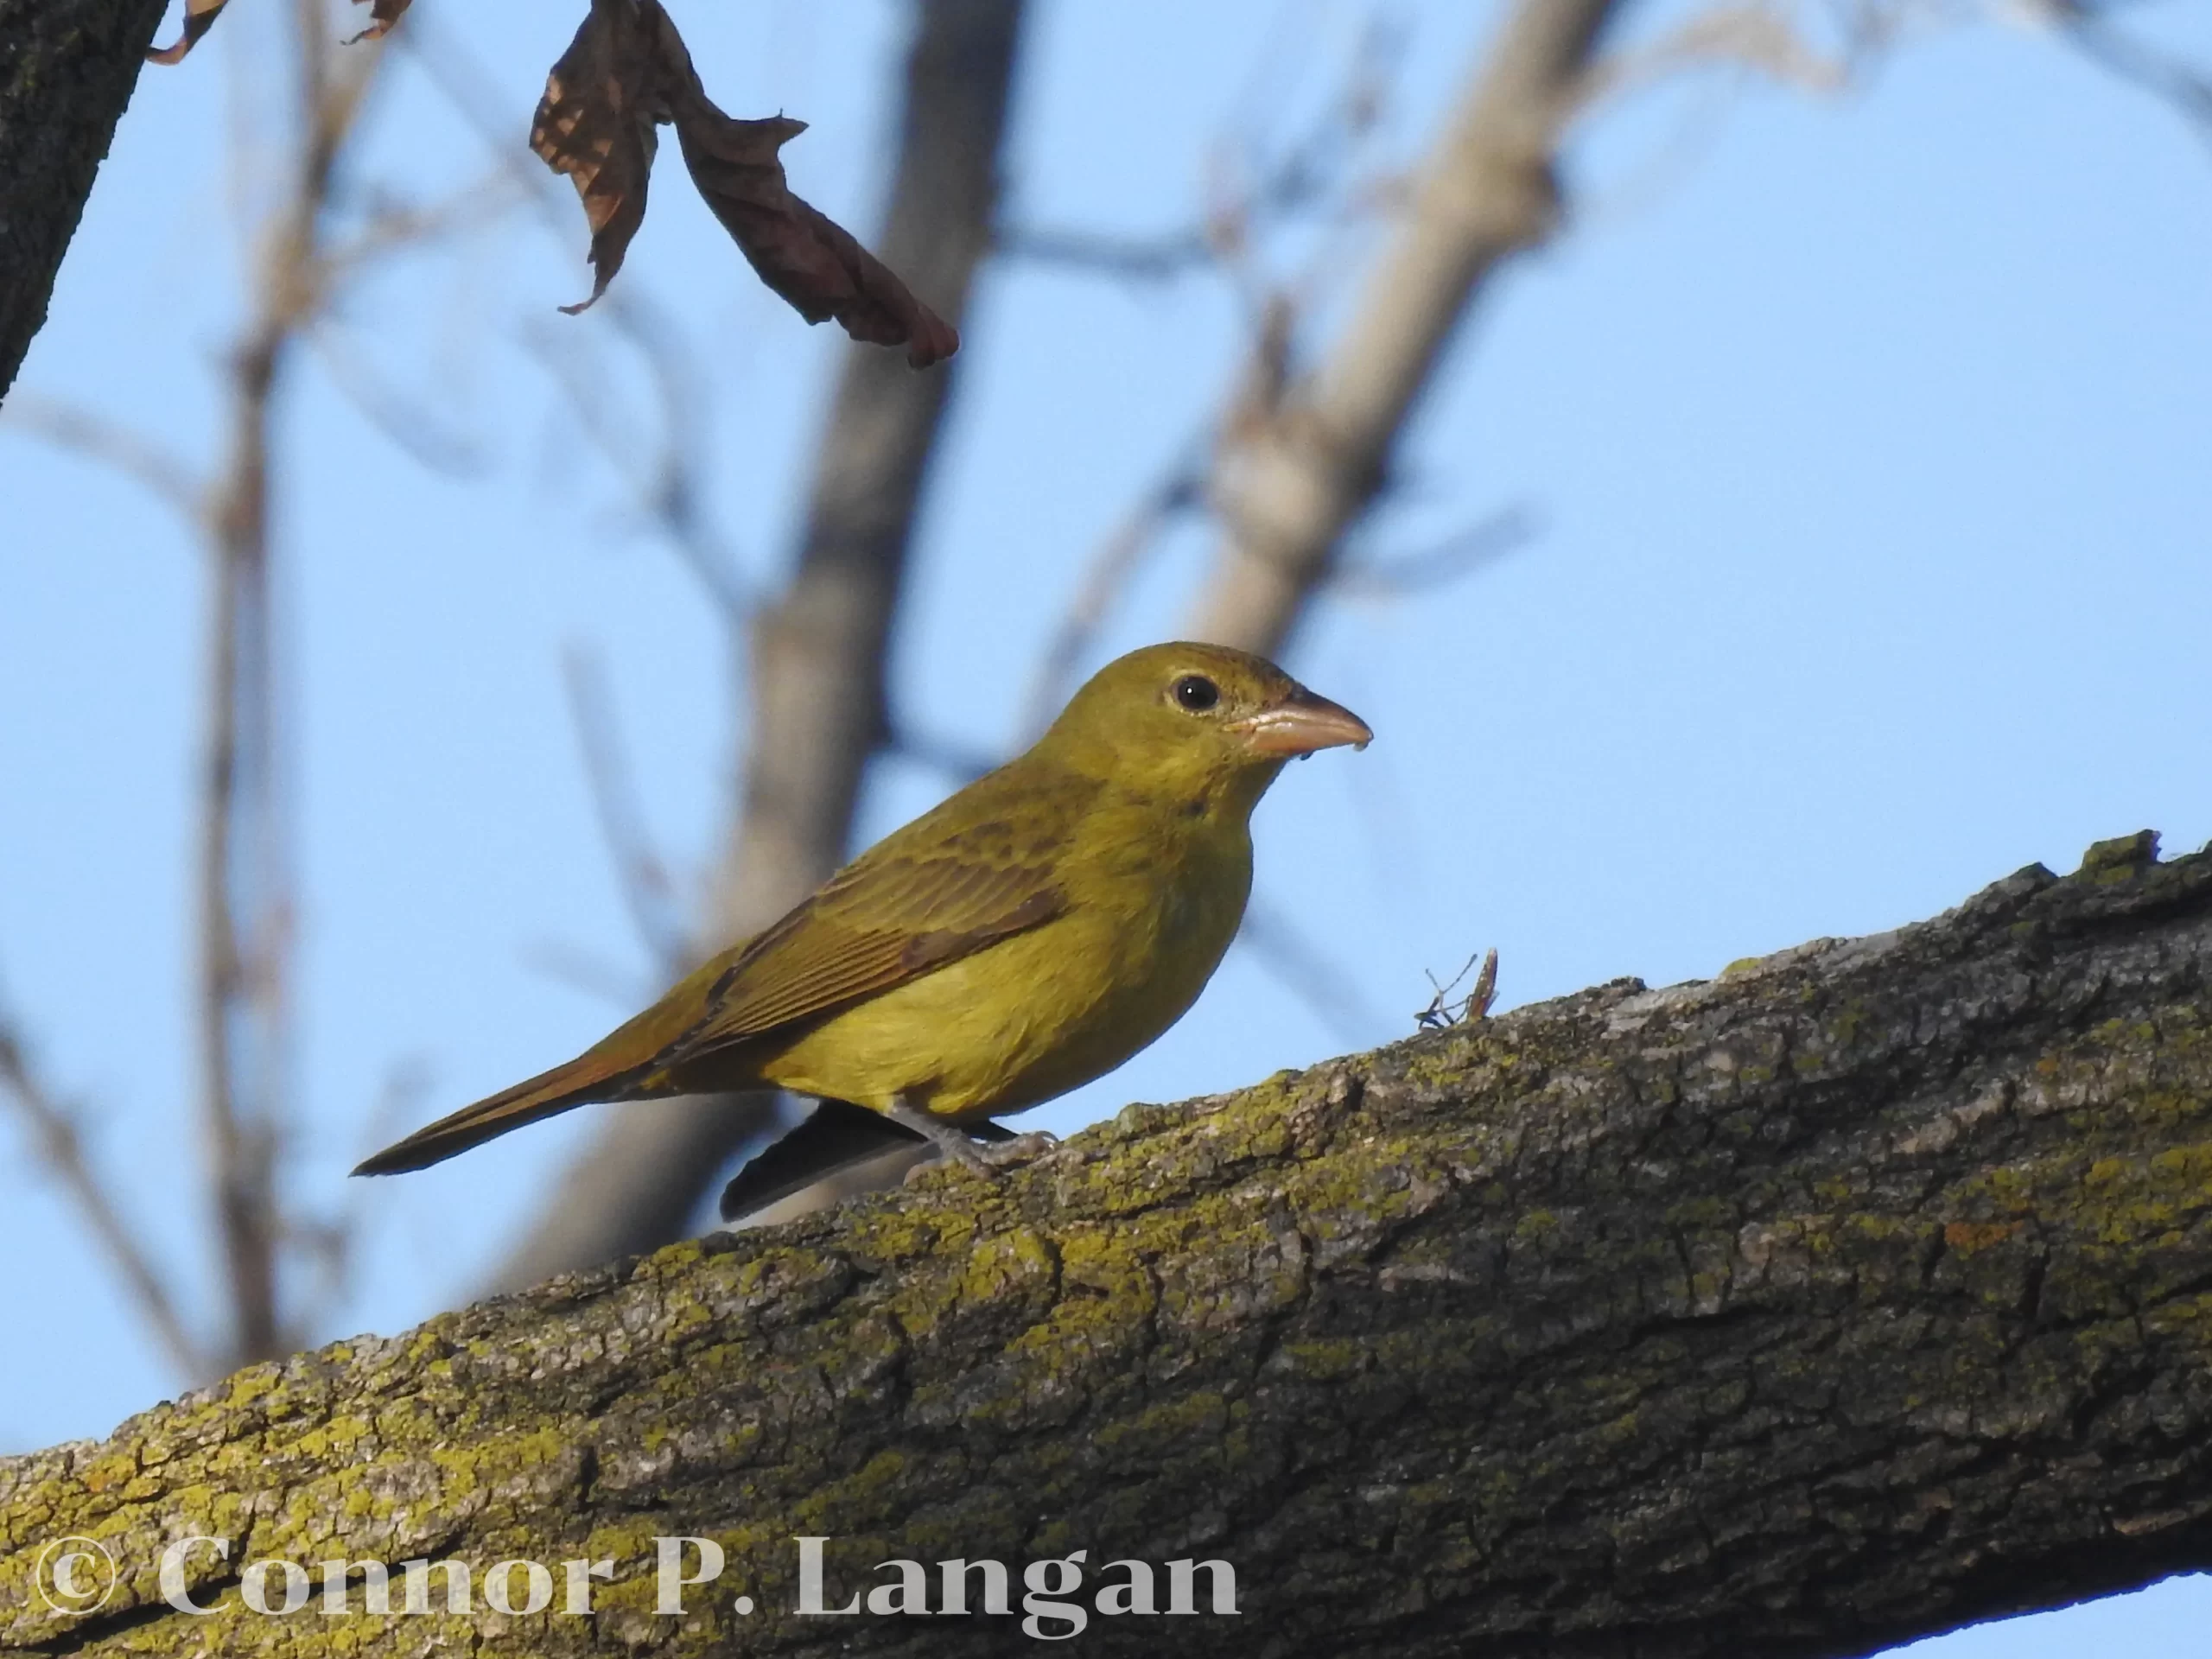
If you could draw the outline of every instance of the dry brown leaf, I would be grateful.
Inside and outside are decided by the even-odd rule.
[[[924,368],[954,353],[958,334],[843,229],[790,191],[778,152],[805,124],[784,117],[745,121],[728,117],[709,99],[676,27],[657,0],[593,0],[590,15],[551,73],[533,126],[531,146],[553,168],[575,179],[592,232],[593,294],[566,312],[582,311],[606,291],[644,217],[658,122],[672,122],[694,183],[761,279],[811,323],[835,317],[855,340],[907,347],[910,365]]]
[[[684,161],[695,184],[762,281],[812,324],[834,317],[853,339],[886,346],[906,345],[911,366],[925,368],[955,353],[960,343],[956,331],[913,296],[899,278],[838,225],[790,191],[777,151],[806,124],[784,117],[749,121],[729,118],[696,91],[677,103],[675,124]]]
[[[410,0],[355,0],[355,3],[369,3],[372,7],[372,22],[369,27],[348,41],[347,44],[353,44],[364,40],[380,38],[394,26],[408,8]]]
[[[149,61],[167,65],[179,64],[213,24],[228,0],[187,0],[181,33],[177,40],[167,48],[148,49],[147,56]]]
[[[657,146],[656,124],[668,116],[658,93],[663,76],[652,20],[634,0],[593,0],[589,15],[551,72],[533,120],[530,145],[554,171],[573,177],[593,235],[588,258],[594,269],[594,287],[586,301],[560,308],[573,315],[596,302],[620,267],[630,241],[644,220],[649,172]]]

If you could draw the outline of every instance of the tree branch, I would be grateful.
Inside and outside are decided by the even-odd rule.
[[[634,775],[599,656],[582,645],[572,643],[562,654],[563,683],[601,836],[632,924],[662,976],[671,979],[682,974],[691,951],[674,913],[672,887],[665,863],[654,850],[636,789]]]
[[[155,1255],[128,1223],[124,1207],[92,1168],[78,1116],[36,1077],[13,1023],[0,1016],[0,1095],[11,1101],[29,1130],[36,1155],[67,1194],[83,1222],[99,1243],[156,1342],[181,1377],[198,1381],[209,1376],[212,1369],[186,1323],[172,1288],[156,1265]]]
[[[1019,729],[1032,741],[1044,732],[1075,690],[1091,648],[1142,564],[1176,517],[1201,505],[1203,483],[1202,446],[1193,442],[1143,493],[1092,555],[1075,595],[1043,650],[1027,697]]]
[[[1824,940],[1656,993],[1627,980],[1177,1109],[1138,1106],[997,1181],[950,1170],[782,1228],[689,1243],[429,1322],[269,1366],[126,1423],[112,1440],[0,1462],[0,1651],[306,1653],[467,1646],[483,1652],[814,1653],[1003,1653],[1017,1618],[807,1618],[794,1613],[794,1536],[825,1536],[832,1606],[893,1558],[1055,1559],[1216,1559],[1234,1565],[1240,1617],[1174,1627],[1220,1655],[1841,1656],[2212,1563],[2212,852],[2158,864],[2150,835],[2101,844],[2067,880],[2031,867],[1933,922],[1858,941]],[[569,1560],[611,1561],[594,1618],[364,1614],[274,1619],[241,1610],[234,1582],[246,1560]],[[117,1595],[92,1615],[59,1614],[32,1592],[41,1549],[65,1533],[97,1539],[123,1567]],[[712,1537],[728,1566],[680,1618],[653,1614],[656,1537]],[[203,1547],[182,1563],[208,1618],[171,1613],[156,1589],[162,1548],[194,1533],[232,1539],[228,1564]],[[1086,1652],[1158,1652],[1155,1620],[1093,1617]]]
[[[289,969],[293,921],[282,735],[270,489],[277,419],[289,363],[328,296],[322,223],[341,153],[357,123],[384,52],[375,44],[340,49],[326,37],[327,18],[317,0],[296,0],[292,21],[303,132],[286,193],[270,222],[255,270],[251,316],[230,354],[228,455],[207,518],[213,576],[205,686],[207,720],[195,878],[200,944],[198,1019],[201,1067],[200,1106],[219,1245],[232,1313],[225,1350],[232,1363],[284,1352],[300,1338],[283,1306],[279,1260],[288,1232],[276,1168],[290,1113]]]
[[[1476,67],[1441,141],[1423,168],[1410,206],[1331,351],[1315,370],[1290,382],[1263,420],[1249,422],[1222,447],[1210,492],[1224,518],[1226,538],[1216,571],[1196,604],[1191,634],[1272,655],[1283,647],[1309,599],[1328,575],[1344,534],[1383,487],[1398,441],[1463,316],[1487,279],[1510,256],[1548,237],[1559,213],[1554,155],[1601,34],[1622,0],[1522,0]]]
[[[0,410],[0,430],[14,430],[111,467],[138,483],[175,511],[194,533],[204,532],[207,510],[207,489],[190,466],[159,441],[85,407],[54,398],[19,391]]]
[[[45,314],[57,272],[164,10],[164,0],[0,0],[0,396],[4,396]]]

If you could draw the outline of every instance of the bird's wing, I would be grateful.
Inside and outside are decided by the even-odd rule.
[[[1018,791],[995,785],[995,773],[891,836],[840,873],[783,919],[750,942],[706,987],[701,1014],[656,1058],[658,1066],[673,1067],[790,1024],[830,1012],[909,981],[1002,938],[1048,921],[1066,908],[1058,862],[1085,786],[1074,779],[1061,785],[1026,779]]]
[[[519,1126],[588,1102],[678,1092],[670,1070],[788,1024],[823,1014],[905,982],[1059,914],[1065,906],[1058,863],[1093,788],[1075,777],[1040,777],[1018,762],[976,782],[870,849],[768,931],[696,970],[664,998],[574,1059],[448,1116],[364,1161],[354,1173],[371,1175],[423,1167]]]

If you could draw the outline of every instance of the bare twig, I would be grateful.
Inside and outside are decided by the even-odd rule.
[[[1127,236],[1068,228],[1001,226],[995,234],[994,252],[1011,259],[1046,265],[1059,266],[1120,279],[1154,283],[1166,281],[1216,263],[1221,251],[1205,226],[1176,230],[1149,237]]]
[[[2209,143],[2212,143],[2212,75],[2114,27],[2105,14],[2107,8],[2087,0],[2044,0],[2044,6],[2063,37],[2091,62],[2168,104]]]
[[[1855,29],[1843,51],[1834,56],[1822,52],[1798,29],[1790,6],[1770,0],[1754,0],[1750,3],[1719,4],[1694,15],[1651,43],[1609,55],[1586,79],[1580,95],[1584,104],[1635,92],[1694,67],[1736,68],[1808,92],[1830,94],[1850,83],[1862,41]]]
[[[674,916],[672,886],[664,863],[652,848],[638,799],[633,773],[597,656],[574,643],[563,652],[563,681],[600,828],[633,926],[665,979],[679,976],[691,955],[691,944]]]
[[[497,167],[486,176],[450,194],[443,200],[429,205],[378,198],[362,226],[346,239],[318,252],[316,267],[325,285],[334,289],[358,272],[372,268],[397,251],[416,251],[444,239],[482,232],[499,220],[508,208],[528,200],[512,170]]]
[[[1335,592],[1349,595],[1395,597],[1452,582],[1525,546],[1536,532],[1535,518],[1524,507],[1513,506],[1491,515],[1427,548],[1407,553],[1365,556],[1342,563],[1332,572],[1329,582]]]
[[[0,1015],[0,1088],[27,1122],[37,1155],[68,1195],[86,1225],[99,1241],[160,1347],[183,1378],[197,1381],[213,1374],[214,1369],[184,1322],[175,1294],[156,1268],[155,1256],[124,1222],[123,1210],[92,1168],[78,1115],[57,1099],[35,1074],[20,1037],[4,1015]]]
[[[727,628],[741,631],[758,601],[724,534],[708,508],[702,450],[705,398],[694,371],[696,354],[684,347],[673,324],[649,302],[613,289],[597,302],[652,373],[664,408],[658,443],[650,460],[639,453],[633,431],[611,416],[606,384],[587,368],[573,327],[546,324],[525,328],[523,339],[564,394],[577,424],[628,484],[636,504],[696,578]]]
[[[1329,1028],[1334,1039],[1353,1047],[1370,1041],[1389,1024],[1364,999],[1325,950],[1308,938],[1287,913],[1255,893],[1248,903],[1237,943],[1251,950],[1256,961],[1311,1008]]]
[[[359,1256],[378,1202],[389,1199],[391,1189],[373,1183],[351,1182],[336,1215],[324,1223],[292,1219],[284,1234],[284,1244],[315,1269],[315,1282],[302,1294],[295,1326],[308,1329],[323,1326],[342,1308],[351,1291],[353,1268]],[[409,1057],[391,1065],[371,1109],[362,1116],[355,1141],[360,1156],[389,1141],[405,1124],[420,1120],[432,1079],[429,1066],[418,1057]]]
[[[1055,716],[1072,689],[1075,677],[1116,604],[1169,524],[1202,504],[1204,448],[1194,442],[1185,447],[1184,455],[1147,489],[1092,556],[1075,596],[1043,652],[1033,679],[1020,730],[1030,738],[1040,734]]]
[[[1224,449],[1211,485],[1227,531],[1218,565],[1195,608],[1194,634],[1267,653],[1279,652],[1335,561],[1343,536],[1382,489],[1402,431],[1475,294],[1507,257],[1548,236],[1559,213],[1553,160],[1563,124],[1575,106],[1599,37],[1621,0],[1521,0],[1471,75],[1443,137],[1426,164],[1411,204],[1325,359],[1285,390],[1274,414]]]
[[[1249,179],[1239,179],[1232,160],[1236,146],[1225,139],[1214,145],[1211,202],[1195,224],[1150,235],[1120,235],[1075,228],[1002,224],[995,235],[994,251],[1010,259],[1065,267],[1119,279],[1157,283],[1237,260],[1268,232],[1323,207],[1336,197],[1363,194],[1350,185],[1363,142],[1379,124],[1388,107],[1394,73],[1405,41],[1402,32],[1379,18],[1367,29],[1341,89],[1305,133],[1272,156],[1263,157]]]
[[[482,476],[487,465],[484,445],[455,431],[425,403],[397,391],[353,345],[349,334],[324,319],[308,336],[331,384],[397,447],[426,469],[455,480]]]
[[[91,410],[59,399],[18,391],[0,410],[0,425],[114,467],[163,500],[196,529],[204,520],[208,505],[207,487],[187,462],[156,440]]]
[[[288,1232],[275,1170],[289,1113],[288,976],[292,927],[272,594],[269,486],[276,410],[284,370],[327,293],[320,257],[323,220],[341,149],[353,131],[383,52],[371,44],[334,56],[316,0],[295,0],[292,32],[306,132],[289,187],[265,236],[255,271],[252,315],[232,355],[229,454],[210,518],[215,575],[207,681],[207,728],[197,880],[200,933],[201,1112],[232,1318],[224,1357],[232,1364],[289,1351],[298,1337],[281,1300],[279,1257]]]
[[[616,429],[605,413],[605,387],[582,367],[575,328],[525,330],[524,342],[551,374],[583,431],[616,468],[658,530],[696,577],[727,627],[737,631],[747,626],[757,601],[728,539],[707,507],[706,397],[695,367],[701,358],[672,318],[631,276],[593,307],[641,357],[661,397],[664,416],[658,449],[651,461],[642,458],[629,433]],[[391,37],[410,52],[456,113],[471,127],[511,183],[532,207],[540,226],[567,247],[575,221],[574,194],[557,175],[543,168],[499,120],[497,85],[460,41],[429,18],[410,19],[409,29]]]
[[[571,940],[544,937],[524,945],[519,957],[524,967],[550,980],[604,1001],[627,1015],[657,994],[658,982],[641,981],[595,951]]]

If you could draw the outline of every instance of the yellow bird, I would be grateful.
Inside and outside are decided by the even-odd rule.
[[[1181,642],[1141,648],[1101,669],[1031,748],[869,848],[772,927],[701,965],[649,1007],[575,1058],[433,1122],[360,1164],[357,1175],[423,1168],[525,1123],[586,1103],[778,1087],[820,1100],[815,1116],[742,1172],[722,1198],[725,1217],[760,1206],[852,1159],[920,1137],[968,1164],[985,1164],[968,1129],[1006,1138],[988,1116],[1034,1106],[1109,1071],[1162,1034],[1195,1001],[1238,929],[1251,882],[1249,814],[1288,759],[1372,738],[1367,724],[1260,658],[1220,646]]]

